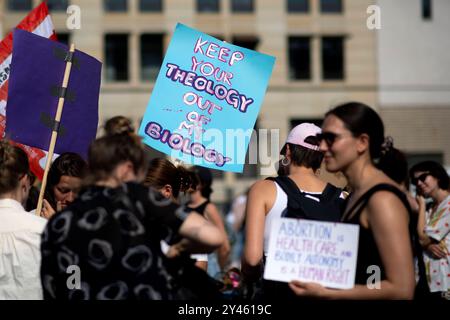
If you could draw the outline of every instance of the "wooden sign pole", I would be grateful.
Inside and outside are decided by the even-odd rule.
[[[55,124],[52,133],[47,158],[46,164],[39,196],[38,203],[36,211],[36,215],[41,215],[42,208],[44,195],[47,182],[47,178],[53,156],[57,138],[59,125],[63,109],[65,98],[60,96],[59,98],[57,110],[54,122]],[[68,60],[66,65],[62,87],[64,91],[67,88],[71,70],[72,64],[72,60]],[[73,54],[75,50],[75,45],[71,44],[69,52]],[[56,211],[58,209],[52,208]]]

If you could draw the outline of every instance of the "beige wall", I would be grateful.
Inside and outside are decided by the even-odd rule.
[[[450,103],[448,107],[441,107],[423,106],[422,108],[392,107],[383,108],[381,112],[386,128],[386,134],[394,137],[394,145],[406,152],[411,153],[444,153],[444,163],[448,165],[450,162],[450,128],[449,124],[450,118]]]
[[[130,34],[130,81],[126,83],[102,83],[100,102],[100,116],[101,122],[115,115],[121,114],[131,117],[137,124],[144,112],[153,87],[153,83],[144,83],[139,80],[139,35],[146,32],[165,33],[165,46],[167,46],[176,23],[181,22],[208,33],[221,36],[228,40],[234,35],[250,35],[259,37],[258,51],[276,56],[276,63],[259,119],[259,128],[280,129],[280,141],[284,141],[288,132],[291,119],[312,118],[320,118],[332,106],[340,102],[351,100],[359,100],[377,108],[377,99],[376,34],[366,28],[366,8],[375,1],[369,0],[344,0],[344,14],[319,14],[318,1],[312,0],[309,14],[287,14],[284,0],[255,0],[255,12],[251,14],[231,14],[229,0],[221,1],[221,10],[219,14],[196,14],[194,0],[165,0],[163,13],[151,14],[142,14],[138,12],[136,1],[131,0],[128,13],[104,13],[101,0],[71,0],[71,4],[80,5],[82,12],[82,30],[72,31],[72,39],[80,49],[103,61],[103,35],[108,32],[125,32]],[[345,35],[345,80],[325,82],[321,81],[320,40],[321,35]],[[288,57],[287,36],[312,35],[312,81],[291,81],[288,77]],[[225,196],[224,182],[236,194],[244,190],[253,180],[237,180],[233,174],[227,174],[225,180],[217,183],[214,196],[218,200],[223,201]],[[15,14],[8,13],[3,15],[5,31],[18,23],[25,13]],[[67,32],[65,22],[66,14],[52,14],[57,32]],[[4,4],[5,0],[0,0],[0,5]]]
[[[379,82],[379,102],[381,113],[385,122],[387,133],[392,135],[397,147],[409,153],[418,154],[441,153],[444,158],[444,164],[450,170],[450,102],[450,41],[448,34],[450,27],[450,21],[447,16],[450,9],[450,0],[432,0],[432,17],[428,21],[422,18],[421,1],[399,0],[378,0],[377,4],[381,7],[381,28],[377,33],[378,64]]]

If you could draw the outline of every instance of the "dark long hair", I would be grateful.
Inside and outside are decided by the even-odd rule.
[[[363,134],[367,134],[370,140],[369,143],[370,158],[376,163],[383,155],[383,144],[385,140],[384,133],[384,125],[379,115],[370,107],[360,102],[350,102],[338,106],[327,112],[325,116],[334,115],[344,122],[345,127],[352,133],[355,138]]]
[[[212,186],[213,178],[211,171],[207,168],[199,166],[194,166],[191,170],[195,175],[197,182],[201,187],[200,191],[202,196],[207,199],[210,200],[211,195],[213,192]]]
[[[409,185],[408,164],[407,159],[404,153],[396,148],[392,147],[385,151],[384,157],[381,157],[377,167],[381,170],[394,181],[400,184],[404,184],[407,189]]]

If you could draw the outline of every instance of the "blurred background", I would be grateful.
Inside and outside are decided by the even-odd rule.
[[[100,102],[100,125],[113,116],[122,115],[129,117],[139,127],[175,25],[180,22],[228,42],[277,57],[276,63],[255,129],[278,129],[281,146],[292,127],[305,120],[320,125],[325,112],[338,103],[357,100],[372,106],[382,115],[386,128],[386,134],[394,137],[394,145],[407,154],[410,165],[426,159],[441,162],[450,172],[450,22],[450,0],[116,0],[49,0],[48,3],[59,41],[67,43],[74,42],[78,48],[104,62]],[[246,190],[260,175],[260,164],[246,164],[243,175],[215,171],[214,191],[212,198],[224,211],[232,199]],[[4,37],[41,0],[0,0],[0,38]],[[73,4],[81,7],[81,30],[67,30],[67,7]],[[374,12],[367,12],[370,5],[378,5],[380,29],[369,29],[367,21]],[[328,175],[327,179],[341,185],[345,183],[339,175]],[[277,152],[270,157],[278,160]],[[256,135],[251,143],[258,143]]]

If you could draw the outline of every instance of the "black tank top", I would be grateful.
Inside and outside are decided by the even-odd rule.
[[[211,201],[207,200],[198,206],[193,208],[194,207],[189,207],[190,202],[186,207],[187,211],[189,212],[194,211],[204,216],[205,211],[207,206],[210,202]]]
[[[355,279],[355,283],[366,285],[368,277],[373,274],[373,270],[368,272],[368,267],[374,265],[380,267],[381,274],[380,276],[381,280],[386,280],[385,270],[371,229],[367,229],[360,224],[360,216],[363,210],[366,206],[372,195],[379,191],[386,191],[391,192],[397,196],[400,199],[407,210],[410,218],[409,228],[414,255],[419,258],[419,274],[422,278],[424,274],[424,267],[422,262],[421,264],[421,249],[416,235],[415,220],[413,217],[409,203],[405,194],[400,190],[394,186],[389,184],[377,184],[360,197],[353,207],[349,211],[346,215],[347,218],[344,217],[344,222],[360,225],[357,262]]]
[[[211,202],[208,200],[196,207],[195,208],[189,207],[190,203],[185,204],[184,207],[184,211],[189,213],[193,211],[194,211],[204,216],[204,215],[207,205]],[[170,239],[166,239],[166,242],[171,245],[180,241],[182,238],[183,237],[178,234],[174,234]]]

